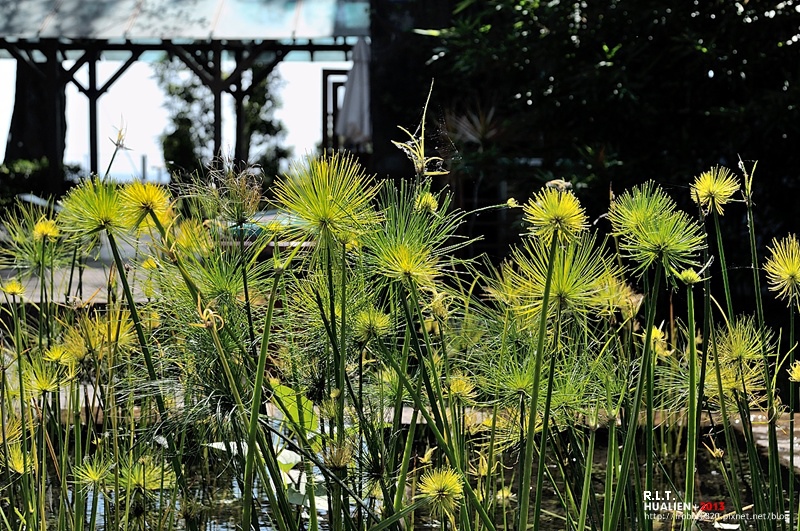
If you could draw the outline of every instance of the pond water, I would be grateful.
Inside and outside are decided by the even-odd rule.
[[[230,468],[224,468],[213,475],[212,484],[194,484],[200,528],[206,531],[233,531],[239,528],[242,510],[240,489]],[[682,458],[670,458],[657,464],[654,476],[654,491],[651,495],[654,503],[648,507],[647,513],[653,522],[653,530],[671,529],[680,524],[681,515],[677,516],[668,504],[679,502],[684,483],[685,463]],[[718,469],[718,464],[701,445],[698,454],[695,502],[712,512],[720,514],[733,512],[734,507],[723,477]],[[552,484],[546,481],[543,491],[543,508],[538,529],[542,531],[567,530],[563,507]],[[593,477],[592,486],[594,509],[596,515],[602,511],[607,451],[607,442],[603,430],[599,430],[593,463]],[[499,531],[513,529],[517,508],[517,500],[512,496],[500,504],[493,515]],[[709,517],[696,520],[696,529],[755,529],[754,520],[739,522],[738,528],[730,517],[722,520],[723,526]],[[513,486],[516,491],[516,465],[513,454],[507,463],[505,476],[493,478],[498,485]],[[441,527],[438,522],[419,511],[413,522],[415,529],[424,530]],[[257,483],[254,493],[256,499],[264,506],[268,503]],[[547,468],[552,477],[560,477],[558,465],[552,461]],[[97,522],[101,525],[104,521],[102,494],[100,494]],[[749,505],[753,498],[745,491],[742,496],[742,504]],[[320,510],[320,523],[326,528],[326,513]],[[93,500],[90,492],[86,501],[87,508],[92,506]],[[322,495],[318,500],[320,507],[328,504]],[[180,529],[184,523],[176,516],[176,524]],[[638,472],[642,478],[646,471],[641,467]],[[559,491],[564,492],[564,484],[558,484]],[[265,524],[261,530],[273,531]],[[743,488],[748,487],[745,480]]]
[[[679,502],[684,487],[685,461],[680,458],[671,458],[658,464],[655,471],[653,498],[660,497],[647,512],[652,521],[654,530],[671,529],[680,524],[680,516],[663,503]],[[734,511],[733,501],[729,495],[724,478],[719,471],[717,462],[711,459],[709,452],[700,446],[697,463],[697,476],[695,488],[695,502],[706,508],[708,513],[730,513]],[[215,492],[215,501],[209,510],[206,530],[234,531],[240,523],[241,507],[238,488],[234,485]],[[567,528],[563,508],[551,483],[545,483],[543,495],[543,510],[538,528],[542,531],[560,531]],[[592,488],[595,501],[602,512],[607,448],[603,430],[599,432],[594,458]],[[717,525],[710,514],[699,516],[695,529],[732,529],[748,530],[757,528],[751,521],[742,522],[735,528],[730,517],[722,521],[725,525]],[[507,499],[505,509],[495,511],[494,517],[498,530],[512,529],[517,507],[517,499]],[[440,528],[439,522],[423,515],[414,519],[414,528],[421,530]],[[512,478],[516,463],[509,462],[503,484],[508,485]],[[560,475],[556,463],[549,463],[549,470],[553,477]],[[746,506],[753,502],[749,493],[742,493],[742,503]],[[638,472],[644,478],[645,470],[643,465]],[[321,513],[321,521],[324,525],[325,513]],[[496,478],[498,485],[502,479]],[[271,530],[265,526],[264,531]]]

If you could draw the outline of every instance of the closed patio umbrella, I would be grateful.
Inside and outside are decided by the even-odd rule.
[[[370,52],[369,47],[365,39],[361,36],[354,47],[352,55],[353,65],[347,77],[343,102],[338,114],[335,133],[344,138],[346,144],[364,145],[371,141],[372,129],[370,110],[370,94],[369,71]]]

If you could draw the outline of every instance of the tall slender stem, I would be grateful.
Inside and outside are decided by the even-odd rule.
[[[789,386],[789,450],[790,448],[788,498],[789,506],[789,529],[793,528],[796,515],[794,502],[796,475],[795,456],[795,418],[794,418],[796,407],[796,383],[790,380],[788,384]],[[790,299],[789,312],[789,344],[790,354],[789,367],[793,366],[795,362],[795,341],[794,318],[795,308],[794,303],[794,299]],[[800,527],[800,521],[797,526]]]
[[[730,322],[733,320],[733,311],[727,267],[726,262],[720,227],[719,216],[715,210],[713,216],[715,225],[716,239],[720,263],[720,267],[723,283],[727,312],[727,316]]]
[[[255,377],[253,387],[253,397],[248,428],[247,452],[244,473],[244,480],[242,529],[249,529],[251,524],[252,493],[253,489],[256,434],[258,427],[258,420],[261,403],[262,392],[273,314],[276,296],[282,269],[275,273],[268,303],[268,309],[264,324],[264,328]]]
[[[763,360],[764,381],[767,400],[768,434],[769,497],[768,498],[771,511],[776,514],[784,514],[784,504],[781,468],[778,452],[777,435],[777,413],[775,405],[775,388],[770,369],[770,362],[767,350],[767,341],[762,340],[766,337],[766,328],[761,290],[758,254],[757,250],[753,212],[752,189],[752,172],[746,179],[745,201],[747,208],[748,231],[751,255],[751,265],[753,273],[754,293]],[[785,522],[781,520],[780,525],[781,529],[785,529]]]
[[[245,237],[243,224],[240,224],[239,238],[240,256],[240,263],[243,285],[243,289],[244,301],[248,326],[248,331],[250,342],[250,348],[248,349],[252,356],[255,356],[255,336],[250,298],[249,294],[247,272],[247,265],[244,242]]]
[[[530,499],[530,488],[534,447],[535,424],[538,405],[538,397],[544,353],[547,318],[550,290],[551,286],[556,252],[558,244],[558,231],[554,232],[550,245],[548,262],[537,341],[537,348],[534,369],[533,380],[531,386],[531,399],[529,408],[527,429],[525,441],[525,451],[523,465],[523,473],[520,485],[519,498],[519,523],[517,528],[522,531],[526,531],[528,526],[528,515]]]
[[[154,383],[158,380],[151,355],[130,286],[127,279],[126,271],[113,234],[107,230],[109,243],[126,299],[131,317],[144,360],[149,379]],[[168,444],[168,449],[171,456],[171,463],[179,485],[184,495],[189,496],[179,457],[175,452],[175,445],[171,434],[166,432],[165,436]],[[166,419],[166,408],[160,390],[156,390],[155,396],[157,408],[161,419]],[[194,529],[196,525],[193,519],[186,519],[190,529]]]
[[[609,525],[606,529],[616,529],[622,510],[625,489],[628,479],[628,474],[635,447],[639,413],[646,380],[647,368],[651,362],[652,352],[652,330],[655,317],[655,312],[661,277],[663,273],[663,266],[659,261],[656,271],[653,287],[650,293],[645,295],[648,299],[644,346],[638,383],[632,404],[632,409],[628,417],[629,423],[625,437],[622,456],[620,461],[617,488],[615,493]],[[652,455],[647,458],[652,459]]]
[[[556,354],[556,352],[551,352],[550,361],[548,372],[548,382],[546,392],[542,424],[542,430],[540,447],[538,459],[537,470],[536,497],[534,506],[533,525],[533,529],[539,529],[539,519],[541,512],[542,496],[546,457],[549,433],[550,413],[550,408],[552,396]],[[556,320],[558,324],[561,315],[557,315]],[[556,332],[556,337],[559,337],[560,332]]]
[[[697,445],[698,408],[697,399],[698,392],[697,373],[697,357],[696,344],[694,338],[695,331],[694,300],[693,287],[690,283],[687,287],[687,320],[689,351],[688,362],[689,387],[688,392],[688,422],[685,491],[684,501],[686,509],[684,513],[683,524],[686,531],[690,531],[694,523],[692,516],[692,507],[694,496],[695,465]]]

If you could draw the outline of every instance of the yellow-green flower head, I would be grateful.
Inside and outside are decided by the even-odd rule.
[[[464,403],[470,402],[474,397],[475,391],[473,382],[466,376],[460,374],[456,374],[451,376],[449,383],[447,395],[449,399]]]
[[[692,285],[700,282],[702,279],[698,273],[693,269],[689,268],[684,270],[677,274],[677,279],[688,285]]]
[[[671,353],[667,347],[667,338],[665,332],[661,328],[653,326],[651,333],[651,347],[658,357],[668,357]]]
[[[4,430],[0,430],[0,443],[5,443],[10,444],[22,442],[23,428],[21,418],[15,414],[11,415],[10,411],[8,416],[5,420]],[[32,424],[32,420],[29,422]]]
[[[549,242],[555,234],[561,240],[568,240],[574,237],[586,228],[586,216],[583,208],[572,192],[568,191],[560,191],[554,188],[545,188],[533,197],[523,208],[524,213],[523,219],[530,224],[530,232],[536,236]]]
[[[698,223],[683,212],[676,210],[674,201],[652,182],[648,182],[625,193],[612,203],[609,213],[613,233],[620,237],[620,249],[630,258],[637,263],[636,271],[643,272],[651,266],[660,263],[669,274],[697,264],[697,253],[704,247],[704,236]]]
[[[40,241],[44,240],[53,241],[57,239],[60,235],[60,231],[55,220],[51,219],[43,218],[36,223],[33,230],[33,235],[35,240]]]
[[[418,485],[418,494],[415,499],[422,501],[429,506],[431,513],[436,517],[440,518],[444,516],[452,517],[459,505],[463,496],[463,486],[461,476],[450,467],[427,471],[422,477]]]
[[[57,391],[59,388],[59,376],[56,365],[50,363],[46,363],[40,358],[33,358],[31,363],[25,365],[24,373],[27,380],[25,390],[34,398],[43,394]]]
[[[323,461],[328,467],[334,470],[346,470],[353,460],[354,446],[352,441],[348,440],[338,442],[332,441],[323,453]]]
[[[352,252],[356,254],[360,254],[361,248],[360,235],[349,231],[344,231],[338,236],[340,244],[344,244],[346,252]]]
[[[10,471],[20,475],[33,471],[37,461],[30,456],[36,453],[23,447],[22,443],[15,443],[7,445],[7,451],[5,455],[5,459],[0,462],[5,461]]]
[[[585,232],[577,238],[558,248],[554,255],[549,287],[549,308],[543,308],[545,290],[548,286],[548,271],[550,264],[550,252],[544,240],[526,239],[521,246],[512,250],[511,263],[502,269],[503,279],[499,282],[497,291],[518,315],[528,317],[530,326],[534,324],[541,311],[550,311],[557,308],[563,313],[583,313],[597,309],[599,304],[598,295],[603,288],[609,273],[614,273],[615,267],[608,253],[596,243],[595,235]],[[512,292],[507,292],[507,286],[511,286]]]
[[[199,220],[190,218],[181,221],[177,229],[175,239],[175,245],[184,252],[191,255],[195,255],[206,256],[212,250],[212,238],[208,231]]]
[[[148,226],[154,223],[150,215],[155,215],[162,225],[168,222],[171,212],[171,202],[170,195],[165,187],[149,182],[134,181],[125,185],[120,192],[120,207],[127,226],[133,228],[138,228],[144,221]]]
[[[66,348],[62,345],[54,345],[47,349],[43,354],[43,360],[55,363],[60,363],[64,357],[66,353]]]
[[[65,352],[62,358],[62,363],[82,362],[89,356],[95,356],[100,360],[112,347],[121,353],[130,348],[135,340],[133,324],[128,311],[111,311],[104,315],[82,316],[75,325],[66,330],[62,342]]]
[[[410,281],[417,285],[422,286],[430,285],[438,274],[437,260],[432,254],[429,248],[419,245],[411,245],[401,242],[392,242],[392,245],[377,250],[380,260],[377,268],[377,272],[388,278],[401,282]]]
[[[349,240],[345,244],[345,251],[349,253],[351,252],[358,255],[361,251],[361,245],[358,239],[354,238]]]
[[[159,265],[157,261],[152,257],[148,257],[142,261],[141,266],[144,270],[151,271],[158,269]]]
[[[771,340],[772,336],[769,330],[765,330],[763,335],[759,330],[752,316],[741,316],[734,319],[732,323],[717,332],[717,350],[720,360],[725,362],[732,361],[738,363],[749,360],[760,360],[764,353],[772,350]]]
[[[708,402],[715,407],[720,407],[723,399],[728,408],[737,409],[740,400],[746,399],[751,409],[763,407],[765,386],[763,380],[763,371],[760,365],[760,360],[756,359],[742,362],[737,360],[724,358],[720,355],[718,359],[709,356],[708,363],[711,367],[719,366],[720,374],[721,390],[716,378],[706,378],[704,395],[708,398]]]
[[[362,310],[356,315],[354,327],[355,337],[360,341],[365,342],[372,338],[379,338],[388,334],[391,329],[391,321],[389,315],[385,314],[374,307],[370,307]]]
[[[606,316],[612,315],[617,311],[621,312],[623,319],[631,319],[637,314],[643,298],[641,294],[637,294],[624,280],[617,272],[606,272],[598,281],[598,289],[594,298],[595,300],[594,306],[598,309],[599,315]]]
[[[285,231],[287,229],[282,222],[273,220],[266,224],[265,229],[268,233],[273,235],[277,235]]]
[[[517,498],[516,494],[510,489],[512,488],[506,486],[498,489],[495,495],[495,501],[499,506],[503,507],[507,507],[516,502]]]
[[[254,174],[251,168],[237,174],[229,170],[222,178],[222,216],[236,224],[246,223],[257,212],[261,199],[261,187]]]
[[[61,226],[65,232],[80,236],[93,234],[100,231],[117,232],[126,228],[117,186],[110,182],[96,177],[83,180],[80,184],[71,189],[62,201],[63,210],[59,214],[58,219]]]
[[[794,382],[800,382],[800,361],[795,361],[792,365],[788,370],[789,375],[789,379]]]
[[[306,235],[318,241],[322,247],[341,241],[344,234],[362,234],[370,230],[381,219],[371,204],[380,188],[364,172],[357,160],[350,156],[337,153],[307,160],[294,166],[289,175],[278,181],[275,190],[276,205],[293,215],[293,225]]]
[[[611,222],[613,234],[617,236],[626,236],[641,230],[646,223],[650,220],[674,211],[676,207],[675,202],[659,187],[655,185],[651,180],[642,185],[626,191],[614,200],[609,211],[608,217]]]
[[[430,304],[430,308],[433,315],[442,320],[446,321],[449,315],[448,302],[448,297],[446,293],[434,290],[434,293]]]
[[[693,201],[709,211],[713,211],[720,215],[723,215],[723,206],[729,202],[734,193],[738,191],[740,187],[739,181],[731,172],[728,168],[716,166],[697,177],[691,187],[691,196]]]
[[[4,293],[13,297],[19,297],[23,296],[25,292],[25,288],[18,279],[12,278],[4,283],[0,288]]]
[[[794,301],[800,304],[800,244],[793,233],[780,240],[774,239],[770,248],[771,255],[764,268],[766,273],[770,290],[777,292],[780,299],[788,299],[790,305]]]
[[[110,478],[113,467],[113,463],[100,456],[101,452],[97,452],[91,457],[87,458],[79,465],[74,468],[74,482],[86,489],[100,487]]]
[[[516,208],[521,207],[515,198],[509,198],[506,203],[507,208]]]
[[[132,460],[120,466],[120,485],[128,494],[137,491],[149,497],[155,491],[171,488],[175,483],[175,474],[170,467],[161,462],[156,463],[151,456],[146,456],[136,460]]]
[[[414,210],[425,212],[432,215],[436,213],[439,207],[437,198],[430,192],[425,192],[415,197]]]

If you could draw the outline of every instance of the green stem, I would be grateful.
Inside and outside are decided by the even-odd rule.
[[[628,416],[628,426],[623,447],[623,452],[619,466],[619,474],[608,529],[616,529],[622,510],[625,488],[627,484],[629,470],[634,452],[638,427],[639,413],[648,370],[652,355],[652,330],[655,317],[656,304],[660,286],[660,282],[663,271],[663,265],[659,262],[656,269],[654,284],[648,302],[645,329],[645,338],[640,372],[636,390],[632,405],[632,410]],[[652,460],[652,455],[647,457]]]
[[[428,372],[428,368],[423,363],[421,367],[424,382],[429,398],[429,405],[433,411],[433,415],[439,424],[437,425],[444,435],[447,441],[453,444],[453,435],[448,422],[445,422],[444,415],[441,413],[446,407],[441,386],[440,378],[438,374],[433,374],[433,380],[427,376]],[[426,352],[433,352],[433,347],[431,339],[427,329],[424,325],[424,317],[421,306],[419,302],[418,289],[415,284],[411,283],[408,292],[418,320],[422,324],[421,329]],[[412,334],[412,341],[418,352],[423,353],[422,347],[416,334]],[[412,322],[412,317],[406,301],[404,304],[408,324]],[[431,371],[435,370],[434,364],[431,364]]]
[[[264,461],[254,460],[259,466],[259,471],[262,477],[264,487],[270,506],[276,508],[274,512],[274,523],[279,531],[285,531],[289,529],[287,522],[291,512],[288,507],[284,496],[278,497],[278,493],[283,493],[283,489],[272,488],[272,485],[280,485],[282,481],[273,446],[266,438],[261,430],[255,429],[256,441],[261,451]],[[219,335],[214,323],[210,323],[206,326],[216,350],[236,408],[237,414],[244,416],[246,410],[242,400],[241,383],[234,375],[228,358],[228,354],[221,343]],[[264,471],[264,464],[270,470]]]
[[[698,408],[697,399],[698,390],[697,377],[697,359],[696,344],[694,338],[695,319],[694,312],[694,296],[692,284],[687,286],[687,321],[689,350],[688,359],[689,382],[688,397],[688,423],[685,489],[684,502],[689,505],[684,513],[683,522],[685,531],[690,531],[694,523],[692,517],[692,507],[694,496],[695,464],[697,445]]]
[[[790,415],[789,426],[790,442],[789,440],[790,454],[788,495],[789,507],[789,529],[794,528],[794,520],[796,516],[794,501],[796,476],[795,453],[794,449],[795,439],[795,419],[794,419],[796,399],[796,382],[789,380],[789,409]],[[789,367],[791,368],[795,362],[795,341],[794,318],[794,301],[790,298],[789,333],[789,343],[790,354]],[[798,526],[800,529],[800,521],[798,521]]]
[[[20,415],[22,428],[21,443],[23,451],[23,473],[21,478],[22,494],[22,499],[25,506],[23,514],[27,525],[32,526],[34,522],[31,521],[32,513],[33,509],[28,502],[28,500],[33,500],[36,496],[30,496],[30,490],[29,453],[27,447],[28,431],[29,425],[27,419],[27,411],[25,395],[25,387],[23,379],[22,362],[22,340],[20,319],[17,310],[17,301],[16,296],[12,296],[12,319],[14,323],[14,344],[17,367],[19,389],[20,411]]]
[[[654,435],[655,426],[654,417],[654,397],[655,375],[655,366],[658,362],[657,355],[652,355],[647,365],[643,365],[642,370],[646,370],[646,382],[645,397],[646,415],[645,438],[645,485],[644,489],[649,492],[652,492],[654,488]],[[629,429],[635,432],[639,429],[638,415],[629,419]],[[643,523],[644,529],[648,531],[652,530],[652,519],[645,519]],[[648,288],[648,280],[645,276],[645,291],[647,294]],[[652,327],[653,323],[648,326]]]
[[[777,440],[777,411],[775,405],[775,387],[770,371],[770,363],[767,350],[766,327],[761,292],[758,255],[757,250],[754,224],[752,194],[752,175],[750,175],[745,200],[747,207],[748,230],[749,236],[757,316],[762,349],[764,380],[766,389],[767,405],[769,450],[768,455],[769,479],[769,507],[773,514],[784,514],[784,504],[781,468],[778,451]],[[781,519],[781,529],[785,529],[785,522]]]
[[[535,500],[533,520],[533,529],[538,529],[542,503],[542,494],[543,488],[546,456],[549,432],[550,414],[555,367],[555,361],[558,350],[556,350],[550,354],[550,362],[548,372],[548,379],[543,416],[540,449],[538,458],[537,471],[536,496]],[[557,310],[556,319],[556,341],[560,338],[561,329],[560,318],[560,310]],[[537,411],[532,408],[531,413]]]
[[[617,457],[618,453],[617,440],[617,410],[609,411],[608,426],[608,448],[606,462],[606,475],[604,488],[603,509],[603,531],[611,531],[611,517],[613,509],[613,487],[615,472],[617,469]]]
[[[466,471],[461,469],[451,446],[437,426],[435,421],[422,402],[420,395],[416,393],[406,374],[400,371],[396,361],[392,357],[387,355],[387,361],[398,376],[402,384],[408,391],[416,409],[420,412],[425,420],[429,429],[435,438],[448,461],[462,477],[466,477]],[[488,513],[479,500],[475,491],[468,482],[465,482],[463,487],[469,500],[473,505],[477,511],[483,524],[488,531],[495,531],[495,525]]]
[[[345,435],[344,424],[345,392],[345,381],[347,377],[346,371],[347,331],[347,321],[346,317],[347,301],[347,275],[346,252],[346,245],[342,242],[341,249],[341,282],[340,286],[341,296],[341,306],[340,310],[341,320],[341,326],[339,342],[339,367],[338,371],[339,379],[337,385],[339,392],[337,399],[337,409],[340,413],[341,417],[341,425],[337,434],[339,439],[339,443],[343,443]],[[329,295],[333,298],[333,292]]]
[[[394,501],[394,508],[396,512],[402,510],[404,494],[408,471],[411,460],[411,454],[414,442],[418,413],[416,407],[412,413],[411,420],[407,434],[406,441],[398,475],[397,484]]]
[[[524,467],[520,485],[519,498],[520,502],[519,509],[519,523],[517,529],[523,531],[527,531],[533,456],[534,450],[534,441],[536,418],[538,406],[538,397],[543,359],[550,290],[552,282],[553,271],[558,240],[558,230],[552,236],[549,253],[547,270],[543,296],[537,342],[537,348],[534,369],[533,380],[531,386],[531,399],[529,408],[527,429],[525,441]]]
[[[138,340],[143,356],[150,381],[157,382],[158,378],[154,365],[131,289],[127,279],[126,271],[120,255],[116,241],[111,231],[107,231],[108,240],[127,302]],[[187,500],[189,495],[182,469],[180,459],[176,453],[172,434],[167,432],[165,436],[168,444],[168,449],[171,456],[171,463],[182,492]],[[155,393],[156,404],[162,421],[167,418],[166,408],[160,390]],[[194,529],[195,525],[187,519],[190,529]]]
[[[588,510],[589,499],[591,494],[592,473],[597,424],[596,414],[596,408],[591,422],[588,447],[584,461],[584,475],[581,496],[581,503],[579,512],[578,521],[576,529],[581,530],[585,529]]]
[[[38,270],[39,274],[39,326],[37,327],[38,337],[38,347],[41,352],[43,349],[43,335],[46,329],[47,317],[47,309],[45,289],[45,270],[44,266],[45,256],[46,240],[43,238],[41,242],[41,262]]]
[[[240,224],[239,238],[240,250],[240,262],[243,285],[243,289],[244,301],[248,326],[248,331],[250,342],[250,350],[251,355],[255,356],[255,335],[254,328],[251,305],[249,294],[247,274],[247,267],[244,243],[244,228],[242,224]]]
[[[279,269],[275,274],[268,302],[268,309],[266,317],[253,388],[253,397],[248,428],[247,451],[244,473],[244,480],[242,529],[249,529],[251,516],[254,469],[256,434],[258,427],[258,422],[266,364],[275,301],[280,278],[283,270]]]
[[[715,226],[716,238],[719,257],[720,261],[720,265],[726,302],[728,320],[732,322],[734,316],[731,297],[728,274],[723,244],[721,234],[719,215],[714,211],[713,215]]]

